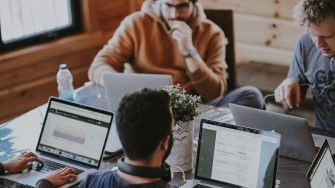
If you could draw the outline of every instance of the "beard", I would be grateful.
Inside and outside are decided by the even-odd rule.
[[[168,146],[167,150],[164,155],[163,160],[164,161],[167,159],[171,152],[173,145],[173,134],[171,131],[169,134],[169,138],[170,137]]]
[[[195,8],[194,4],[192,7],[192,11],[191,15],[187,16],[189,17],[179,16],[175,17],[163,16],[163,13],[162,8],[161,6],[159,10],[160,12],[160,16],[165,22],[169,28],[170,29],[172,28],[176,21],[180,21],[184,22],[188,25],[190,26],[192,22],[193,17],[195,9]]]

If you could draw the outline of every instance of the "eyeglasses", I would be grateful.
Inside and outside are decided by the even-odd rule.
[[[329,65],[333,75],[333,82],[327,85],[321,89],[322,88],[318,89],[312,89],[312,91],[315,97],[319,97],[322,96],[327,89],[335,85],[335,71],[334,73],[335,67],[334,58],[333,56],[330,60]]]
[[[169,3],[165,3],[163,4],[165,9],[165,10],[169,10],[169,11],[173,9],[173,8],[177,10],[176,11],[180,12],[184,12],[188,11],[191,5],[190,3],[192,2],[185,2],[183,3],[182,3],[175,5]]]

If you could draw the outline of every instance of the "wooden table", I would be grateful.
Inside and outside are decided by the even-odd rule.
[[[0,126],[0,161],[4,161],[14,157],[24,151],[34,151],[35,149],[40,132],[47,105],[45,104],[34,109],[10,121],[5,123]],[[310,164],[305,162],[280,157],[277,172],[277,181],[282,188],[304,188],[309,186],[305,176]],[[93,84],[89,83],[75,91],[75,101],[81,103],[104,109],[107,109],[104,92],[103,88]],[[200,119],[204,118],[229,123],[234,123],[232,115],[229,109],[225,108],[218,108],[206,105],[199,105],[199,111],[202,112],[193,122],[195,136],[199,133]],[[317,132],[312,136],[315,138],[317,145],[320,145],[325,136],[327,136],[332,146],[335,146],[335,135],[321,130],[312,129],[312,132]],[[110,169],[115,166],[116,159],[121,156],[116,156],[116,157],[102,163],[100,170],[104,171]],[[6,185],[10,187],[26,187],[0,178],[0,187]],[[175,184],[180,184],[180,174],[176,173],[176,179],[172,182]],[[193,174],[190,170],[187,174],[188,179],[192,178]]]

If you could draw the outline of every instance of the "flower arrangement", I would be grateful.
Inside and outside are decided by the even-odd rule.
[[[170,85],[163,88],[163,90],[167,92],[169,94],[171,102],[171,106],[175,121],[178,122],[187,122],[193,120],[195,116],[196,116],[200,113],[197,110],[198,105],[201,101],[201,97],[200,96],[192,95],[188,94],[179,84],[175,85]]]

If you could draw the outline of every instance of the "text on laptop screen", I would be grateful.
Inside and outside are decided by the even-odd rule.
[[[98,166],[106,136],[107,138],[108,129],[112,116],[73,106],[55,101],[51,101],[50,107],[48,109],[46,116],[43,132],[38,146],[38,150],[57,155],[90,165]]]
[[[280,136],[274,136],[274,133],[268,131],[250,130],[256,132],[240,131],[247,128],[239,127],[238,129],[223,127],[206,123],[204,123],[202,129],[199,145],[197,165],[196,172],[196,177],[203,179],[213,180],[224,183],[245,187],[255,188],[258,187],[272,187],[274,179],[274,175],[276,168],[276,162],[278,154],[278,150],[280,143]]]
[[[329,147],[327,147],[324,151],[320,156],[320,157],[316,163],[314,168],[310,175],[310,182],[311,188],[328,187],[333,188],[335,185],[335,171],[334,161],[333,161],[331,152]]]

